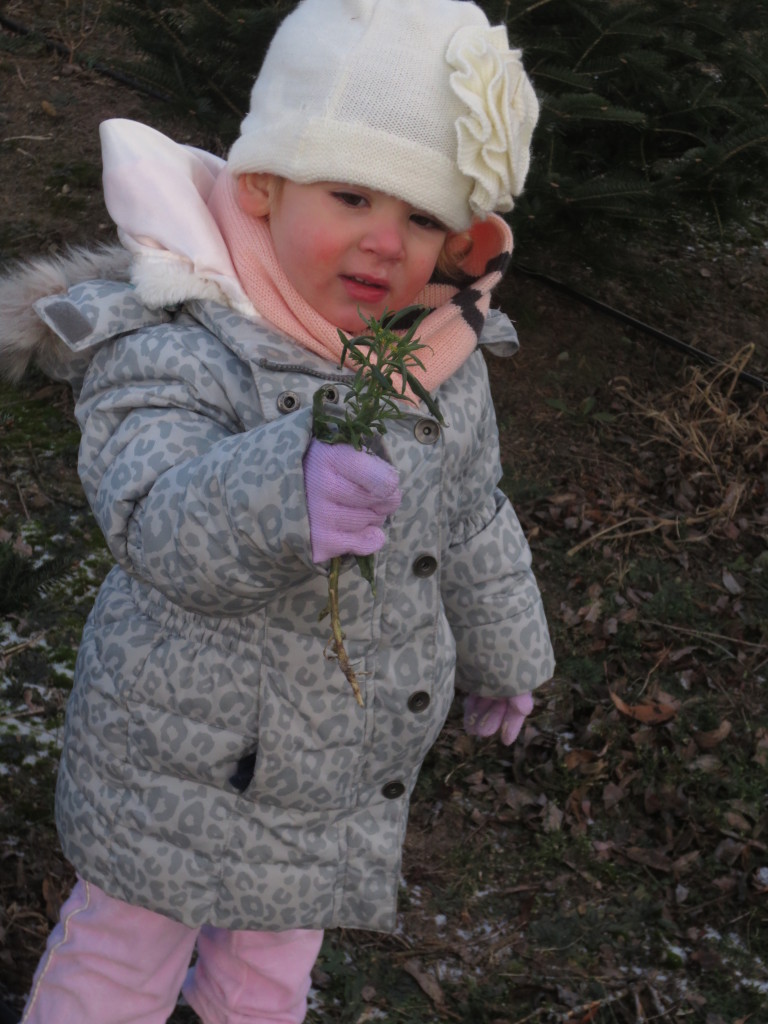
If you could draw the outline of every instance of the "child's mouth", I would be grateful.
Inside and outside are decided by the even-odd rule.
[[[386,283],[368,278],[351,275],[341,275],[341,279],[348,293],[355,301],[373,303],[381,301],[387,294],[389,289]]]

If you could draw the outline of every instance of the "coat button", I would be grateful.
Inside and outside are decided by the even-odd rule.
[[[414,436],[418,442],[427,445],[432,445],[438,440],[440,429],[439,425],[435,420],[425,418],[420,420],[415,424],[414,431]]]
[[[434,574],[437,568],[437,559],[430,555],[425,554],[417,557],[413,563],[412,570],[415,576],[422,578],[426,578]]]
[[[407,705],[408,709],[414,713],[419,713],[427,709],[431,701],[430,695],[425,691],[416,691],[408,698]]]
[[[396,799],[402,796],[405,792],[405,785],[399,781],[394,781],[386,784],[382,789],[382,795],[387,799]]]
[[[279,394],[276,402],[278,410],[282,413],[289,413],[297,410],[300,406],[300,400],[297,394],[289,389]]]

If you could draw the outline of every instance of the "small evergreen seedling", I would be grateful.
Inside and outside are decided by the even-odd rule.
[[[407,407],[401,403],[414,397],[424,402],[432,416],[440,423],[445,423],[437,403],[413,374],[413,367],[425,368],[416,352],[425,347],[413,336],[428,310],[412,305],[391,316],[385,312],[380,320],[362,317],[368,332],[351,339],[339,330],[343,346],[341,365],[348,361],[357,368],[345,400],[346,408],[344,417],[337,417],[324,406],[325,387],[315,393],[313,405],[313,432],[317,439],[327,444],[347,443],[359,451],[368,449],[374,436],[386,434],[388,422],[405,417]],[[364,706],[358,679],[344,646],[344,637],[339,614],[339,580],[341,557],[331,559],[328,589],[328,604],[319,617],[330,614],[331,636],[328,649],[338,660],[359,705]],[[374,555],[355,557],[360,571],[375,593]],[[415,322],[403,333],[398,333],[396,326],[415,316]]]

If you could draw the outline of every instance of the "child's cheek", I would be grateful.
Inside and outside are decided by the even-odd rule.
[[[426,255],[422,261],[420,261],[419,276],[422,287],[426,285],[433,275],[439,255],[439,253]],[[420,287],[416,289],[421,290]]]
[[[319,230],[303,234],[303,243],[308,256],[310,253],[316,263],[323,266],[327,266],[333,263],[338,256],[338,248],[333,238],[329,237],[327,232]]]

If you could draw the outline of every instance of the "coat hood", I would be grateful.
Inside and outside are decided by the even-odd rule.
[[[17,383],[33,362],[51,379],[73,382],[73,355],[62,341],[39,317],[34,307],[39,300],[57,294],[64,294],[74,285],[93,279],[129,281],[131,256],[121,245],[105,245],[94,249],[71,248],[59,257],[41,258],[15,264],[0,279],[0,376]]]
[[[105,201],[121,243],[94,247],[71,247],[59,256],[16,262],[0,278],[0,376],[18,383],[32,362],[50,378],[76,384],[81,374],[82,357],[75,358],[60,338],[45,325],[34,308],[38,300],[67,292],[72,286],[91,280],[132,281],[139,300],[151,309],[174,307],[193,299],[213,299],[253,319],[258,316],[241,288],[217,226],[206,209],[207,197],[225,161],[204,151],[176,143],[144,124],[115,118],[100,125]]]

